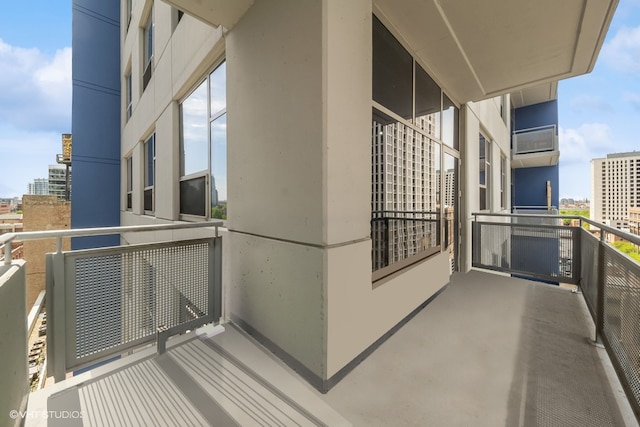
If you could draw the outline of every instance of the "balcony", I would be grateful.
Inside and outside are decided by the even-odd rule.
[[[525,129],[514,132],[512,138],[512,168],[525,168],[549,166],[554,166],[558,164],[560,152],[559,153],[557,131],[555,125]]]
[[[523,216],[478,214],[474,222],[473,266],[487,270],[453,274],[449,284],[325,395],[316,391],[236,325],[225,321],[224,303],[219,314],[211,309],[224,299],[215,289],[223,254],[210,243],[201,280],[190,281],[196,293],[177,285],[185,274],[193,275],[193,263],[176,254],[185,241],[52,254],[48,265],[64,284],[65,292],[55,286],[47,293],[51,366],[57,383],[28,396],[19,380],[11,383],[12,400],[5,414],[27,399],[26,425],[45,425],[45,417],[80,418],[79,424],[132,425],[394,425],[565,425],[600,426],[637,425],[633,410],[637,410],[640,337],[640,266],[606,243],[610,233],[639,244],[638,238],[602,225],[600,239],[579,227],[568,227],[521,220]],[[78,265],[89,265],[90,283],[120,283],[114,288],[118,309],[90,310],[90,321],[67,301],[80,292]],[[22,261],[4,267],[0,291],[19,289],[24,273]],[[578,285],[579,292],[513,277],[509,274]],[[3,377],[21,363],[19,355],[27,350],[12,345],[12,366],[3,366]],[[18,291],[0,297],[3,310],[10,305],[19,314]],[[19,320],[13,325],[2,323],[1,335],[25,335]],[[69,377],[68,372],[115,356],[120,359]],[[180,225],[160,230],[137,226],[139,232],[169,232],[171,240],[177,239]],[[90,347],[88,357],[72,346],[81,341]],[[535,253],[539,263],[525,263],[521,256]],[[91,330],[83,342],[78,330]],[[113,338],[126,336],[129,341],[115,343]],[[100,231],[123,232],[123,228]],[[65,300],[65,310],[56,305]],[[96,328],[97,322],[111,327]]]

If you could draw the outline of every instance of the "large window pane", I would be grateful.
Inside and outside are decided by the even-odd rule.
[[[455,149],[459,149],[459,110],[448,97],[444,94],[443,99],[442,141],[447,145]]]
[[[373,100],[379,103],[404,118],[409,120],[413,115],[413,58],[374,15],[373,20]]]
[[[226,62],[222,62],[210,75],[209,84],[210,88],[211,104],[210,112],[212,117],[217,116],[222,111],[226,109]]]
[[[227,172],[226,131],[226,113],[211,122],[210,130],[211,148],[211,217],[218,219],[226,219],[227,215]]]
[[[439,145],[426,135],[401,122],[394,121],[383,113],[374,110],[372,134],[372,208],[371,229],[373,245],[372,252],[373,271],[381,270],[394,264],[402,265],[435,252],[440,243],[439,230],[439,214],[437,210],[439,177],[440,153]]]
[[[180,182],[180,212],[184,214],[202,216],[206,216],[206,176],[200,177],[188,180],[184,180]]]
[[[441,138],[440,129],[441,95],[440,87],[431,78],[417,63],[416,66],[415,89],[415,124],[430,136],[439,139]]]
[[[457,269],[457,239],[458,211],[457,207],[458,203],[457,191],[458,185],[457,172],[458,174],[458,159],[449,154],[445,154],[444,159],[444,226],[443,245],[446,251],[449,255],[451,273]]]
[[[207,125],[208,121],[207,116],[207,86],[205,80],[181,105],[181,120],[182,126],[181,145],[180,168],[180,176],[186,176],[197,172],[206,171],[208,168],[208,132]]]

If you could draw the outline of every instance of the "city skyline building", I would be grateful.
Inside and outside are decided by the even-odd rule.
[[[35,178],[34,181],[28,184],[27,194],[32,195],[49,195],[49,182],[48,178]]]
[[[619,229],[629,229],[629,208],[640,208],[640,152],[610,153],[604,158],[591,159],[591,191],[590,218]]]

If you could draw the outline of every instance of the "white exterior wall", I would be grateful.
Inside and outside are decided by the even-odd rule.
[[[186,14],[172,32],[175,10],[162,1],[134,0],[131,22],[127,31],[126,21],[126,1],[122,2],[122,34],[123,40],[121,52],[122,93],[126,94],[125,75],[129,69],[132,76],[132,115],[127,121],[126,112],[126,97],[122,96],[122,132],[121,153],[123,157],[133,155],[133,206],[130,212],[126,210],[126,162],[122,162],[121,174],[121,225],[131,225],[145,223],[155,223],[179,220],[179,103],[213,67],[224,56],[224,41],[221,28],[213,28]],[[156,135],[155,204],[155,214],[144,217],[142,191],[144,184],[144,160],[143,143],[154,130]],[[153,75],[146,89],[142,92],[143,50],[143,27],[150,12],[154,16],[154,38]]]
[[[510,130],[508,124],[510,122],[509,111],[504,121],[500,113],[501,98],[497,97],[488,100],[466,104],[461,115],[461,132],[464,137],[464,146],[462,150],[463,168],[465,172],[461,175],[460,182],[462,194],[460,219],[462,223],[461,248],[461,271],[467,271],[471,268],[472,238],[472,213],[480,211],[479,189],[479,133],[482,132],[485,137],[491,139],[491,175],[489,180],[491,197],[489,212],[502,212],[500,200],[500,185],[501,175],[500,168],[501,152],[507,157],[506,186],[506,212],[510,212],[511,200],[511,169]]]

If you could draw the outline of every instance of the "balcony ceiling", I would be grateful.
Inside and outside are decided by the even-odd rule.
[[[555,98],[555,81],[587,73],[592,70],[619,0],[588,1],[584,0],[493,0],[473,1],[439,0],[374,0],[374,13],[411,49],[418,60],[446,90],[452,98],[461,103],[480,100],[507,93],[515,93],[517,107]]]
[[[228,29],[232,28],[254,2],[253,0],[165,0],[165,2],[175,7],[188,14],[216,27],[222,25]]]

